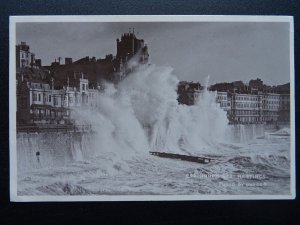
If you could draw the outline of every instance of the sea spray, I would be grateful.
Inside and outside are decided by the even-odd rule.
[[[172,68],[168,67],[161,67],[153,65],[145,65],[140,67],[117,85],[107,84],[104,92],[100,94],[97,100],[96,108],[86,109],[78,109],[74,111],[73,115],[78,123],[91,124],[96,134],[94,143],[90,147],[94,147],[94,153],[98,156],[105,154],[110,153],[117,159],[124,159],[141,154],[148,154],[149,151],[158,151],[173,152],[187,154],[199,154],[216,152],[218,143],[225,141],[225,135],[228,124],[226,114],[215,101],[216,94],[208,91],[203,91],[200,95],[195,105],[190,106],[178,104],[177,97],[177,88],[179,81],[176,76],[172,73]]]

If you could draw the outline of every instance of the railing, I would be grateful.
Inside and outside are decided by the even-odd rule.
[[[71,125],[51,124],[38,124],[40,125],[34,124],[30,124],[32,125],[17,125],[17,132],[36,133],[45,132],[91,132],[92,130],[92,126],[90,125]]]

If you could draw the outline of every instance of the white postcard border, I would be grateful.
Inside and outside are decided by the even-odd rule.
[[[10,16],[9,33],[9,113],[10,117],[9,121],[10,169],[10,200],[20,202],[47,202],[70,201],[164,201],[203,200],[253,200],[274,199],[295,199],[296,195],[295,170],[295,102],[294,79],[295,74],[294,67],[294,22],[292,16],[227,16],[221,15],[217,16],[209,15],[204,16],[192,15],[153,15],[149,16],[141,15],[111,15],[107,16],[87,15],[82,16]],[[291,118],[290,127],[291,131],[290,140],[291,143],[290,148],[290,194],[288,195],[105,195],[75,196],[17,196],[17,176],[16,127],[16,80],[15,76],[16,72],[15,64],[16,54],[15,50],[16,42],[16,23],[21,23],[23,22],[112,22],[286,22],[290,23],[290,85],[291,89],[290,94],[290,114]]]

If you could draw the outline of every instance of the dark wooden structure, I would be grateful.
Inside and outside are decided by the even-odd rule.
[[[156,156],[164,158],[177,159],[185,161],[196,162],[196,163],[200,163],[204,164],[212,162],[210,158],[194,156],[186,155],[177,154],[173,153],[159,152],[150,152],[150,154]]]

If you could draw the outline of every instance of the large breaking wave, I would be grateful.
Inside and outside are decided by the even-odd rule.
[[[219,107],[215,101],[215,93],[204,91],[200,96],[196,104],[192,106],[178,104],[177,99],[177,86],[179,81],[172,72],[172,68],[166,67],[158,67],[154,65],[143,66],[120,83],[116,87],[107,83],[104,93],[101,94],[97,100],[97,107],[92,109],[80,109],[74,115],[78,123],[92,124],[93,128],[96,132],[95,153],[111,152],[126,156],[139,153],[147,153],[150,151],[167,151],[181,153],[201,153],[214,150],[213,146],[225,140],[226,129],[228,129],[226,113]]]

